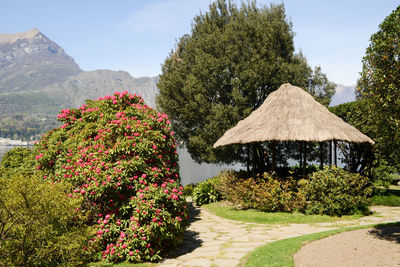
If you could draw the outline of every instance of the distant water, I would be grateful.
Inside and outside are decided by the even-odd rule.
[[[228,169],[233,169],[238,170],[245,167],[238,164],[233,165],[229,165],[223,164],[224,165],[208,164],[204,163],[200,164],[195,163],[194,161],[190,156],[186,149],[178,149],[180,173],[182,184],[185,185],[193,183],[197,183],[217,175],[220,171]]]
[[[178,151],[179,155],[179,159],[180,173],[182,184],[185,185],[192,183],[197,183],[212,177],[218,174],[221,170],[230,169],[240,169],[241,165],[222,165],[208,164],[202,163],[204,164],[198,164],[193,161],[186,149],[179,149]],[[0,161],[6,152],[18,146],[0,146]]]

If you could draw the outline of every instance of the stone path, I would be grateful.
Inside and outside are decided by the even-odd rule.
[[[159,265],[160,267],[209,266],[237,266],[242,257],[257,247],[277,240],[344,227],[355,225],[366,225],[378,223],[396,222],[400,222],[400,207],[388,207],[376,206],[371,209],[377,213],[374,215],[361,218],[357,220],[331,223],[299,224],[273,225],[267,225],[252,223],[245,223],[222,218],[214,215],[205,209],[191,206],[190,217],[191,223],[186,232],[185,239],[175,258],[166,260]]]

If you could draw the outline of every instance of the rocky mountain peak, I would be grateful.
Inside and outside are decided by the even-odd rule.
[[[47,37],[36,28],[25,32],[10,34],[0,34],[0,93],[23,91],[44,87],[57,82],[64,81],[67,77],[78,74],[82,71],[72,58],[58,45]]]
[[[34,28],[30,30],[25,32],[9,34],[4,34],[0,33],[0,44],[9,43],[11,44],[19,40],[25,39],[32,40],[37,35],[42,33],[36,28]]]

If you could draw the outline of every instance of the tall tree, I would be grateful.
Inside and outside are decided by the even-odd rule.
[[[172,51],[163,64],[158,86],[160,91],[157,101],[160,108],[168,114],[178,138],[187,148],[192,157],[198,162],[228,162],[245,160],[247,149],[242,146],[231,146],[215,149],[211,147],[223,133],[260,106],[268,95],[282,84],[287,82],[308,89],[314,96],[325,104],[329,103],[335,87],[317,67],[313,72],[302,53],[296,54],[294,49],[292,25],[286,18],[283,4],[266,6],[259,8],[254,1],[240,7],[229,1],[219,0],[210,4],[208,12],[195,16],[190,34],[183,35],[177,43],[175,51]]]
[[[380,24],[379,31],[371,36],[370,44],[363,59],[363,67],[358,85],[358,93],[361,98],[365,100],[365,104],[368,112],[372,118],[369,122],[373,130],[372,136],[376,142],[376,154],[379,159],[387,161],[391,165],[395,165],[400,166],[400,5]]]

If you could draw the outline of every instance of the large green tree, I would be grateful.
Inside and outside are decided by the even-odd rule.
[[[223,133],[260,106],[268,95],[282,84],[288,82],[306,89],[327,106],[334,91],[334,84],[330,83],[319,67],[312,70],[302,53],[295,53],[291,21],[287,20],[283,4],[260,7],[254,2],[239,6],[224,0],[219,0],[210,4],[208,11],[195,17],[190,34],[186,34],[179,39],[176,46],[164,62],[158,85],[160,92],[157,101],[160,108],[169,115],[179,140],[187,147],[190,154],[198,162],[222,162],[243,161],[247,151],[245,146],[231,146],[215,149],[211,147]]]
[[[376,154],[380,160],[386,161],[391,165],[395,165],[399,166],[400,162],[400,59],[400,5],[380,24],[379,31],[371,36],[370,44],[363,59],[363,67],[358,85],[358,93],[361,98],[365,100],[366,111],[372,118],[369,123],[373,130],[372,137],[376,142]]]

